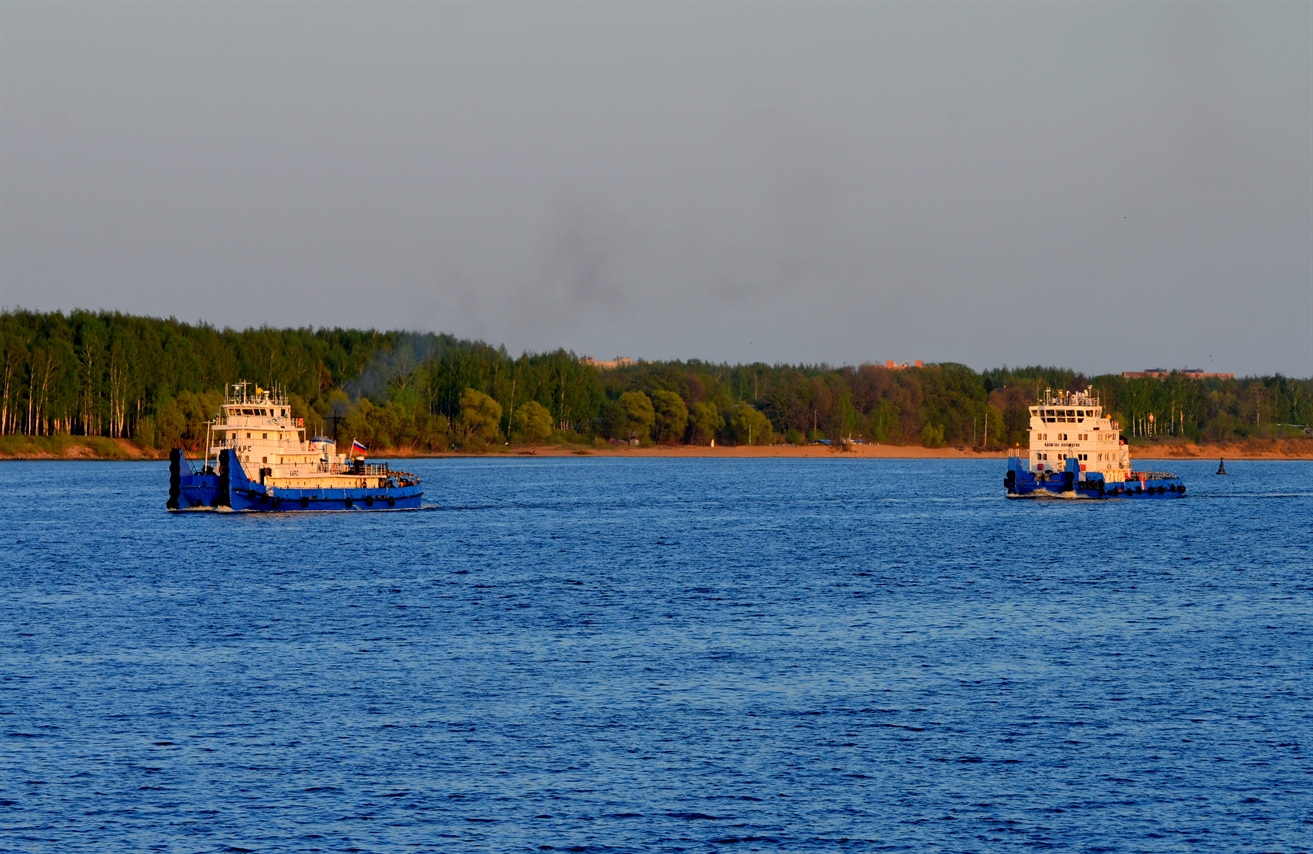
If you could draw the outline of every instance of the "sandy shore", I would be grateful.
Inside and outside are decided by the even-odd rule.
[[[689,446],[660,446],[638,447],[619,445],[602,448],[576,448],[556,446],[511,449],[506,452],[513,455],[559,456],[582,455],[611,456],[641,458],[795,458],[842,459],[872,458],[937,459],[1005,458],[1008,453],[1001,451],[974,451],[963,448],[930,449],[917,446],[869,445],[850,445],[844,449],[834,446],[811,445],[801,446],[784,445],[723,447]]]
[[[1005,450],[978,451],[967,448],[946,448],[934,449],[915,446],[869,445],[851,446],[843,451],[831,446],[791,446],[787,445],[740,447],[656,446],[644,448],[617,446],[601,449],[582,449],[556,446],[510,449],[504,453],[515,455],[557,456],[581,455],[678,458],[806,458],[829,459],[1004,459],[1010,454]],[[1273,447],[1238,445],[1170,445],[1132,446],[1132,459],[1184,459],[1313,460],[1313,440],[1303,441],[1280,440],[1262,443]]]
[[[864,444],[844,447],[815,445],[796,446],[786,445],[739,447],[670,446],[637,447],[612,444],[604,448],[552,445],[533,447],[503,448],[484,456],[609,456],[639,458],[689,458],[936,459],[1002,459],[1008,457],[1008,451],[982,451],[953,447],[934,449],[912,446]],[[1173,444],[1132,445],[1132,456],[1134,460],[1191,459],[1277,460],[1313,460],[1313,439],[1257,440],[1217,445]],[[87,444],[68,438],[57,448],[42,448],[34,445],[0,449],[0,460],[138,460],[167,459],[167,452],[138,446],[129,440],[95,439]],[[470,456],[462,453],[436,453],[405,448],[395,448],[370,455],[378,460]]]

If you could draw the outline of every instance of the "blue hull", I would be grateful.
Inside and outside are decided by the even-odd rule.
[[[171,456],[170,498],[167,505],[170,510],[230,509],[236,511],[279,512],[413,509],[421,508],[423,492],[421,484],[413,484],[373,488],[299,489],[266,486],[247,478],[239,462],[226,450],[221,452],[219,473],[208,468],[196,473],[181,452],[175,450]]]
[[[1134,498],[1138,499],[1181,498],[1186,495],[1186,487],[1179,477],[1162,473],[1145,473],[1143,479],[1138,478],[1120,483],[1105,483],[1101,475],[1092,472],[1087,479],[1080,479],[1079,465],[1074,459],[1069,462],[1067,471],[1035,473],[1028,471],[1018,457],[1010,457],[1008,473],[1003,482],[1009,498],[1041,498],[1045,497],[1106,499],[1113,498]]]

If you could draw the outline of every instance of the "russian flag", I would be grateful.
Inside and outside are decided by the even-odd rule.
[[[353,438],[352,447],[352,456],[364,456],[367,450],[366,446],[365,446],[357,440]]]

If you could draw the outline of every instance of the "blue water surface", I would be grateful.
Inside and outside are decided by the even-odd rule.
[[[1186,500],[1006,501],[1002,461],[578,459],[415,460],[432,511],[269,515],[165,512],[167,463],[9,462],[0,467],[0,851],[76,851],[1283,851],[1313,851],[1313,462],[1232,462],[1220,478],[1214,461],[1158,464],[1187,478]]]

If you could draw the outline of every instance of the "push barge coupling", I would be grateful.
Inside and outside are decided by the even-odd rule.
[[[1171,473],[1133,470],[1129,449],[1117,422],[1107,417],[1092,387],[1080,392],[1046,390],[1041,403],[1030,407],[1029,454],[1024,457],[1018,454],[1009,457],[1004,484],[1009,498],[1042,497],[1094,498],[1181,498],[1186,494],[1186,487],[1179,477]]]
[[[423,494],[421,480],[413,474],[391,469],[390,465],[366,463],[364,447],[353,441],[351,454],[337,454],[335,441],[322,435],[306,439],[303,419],[292,417],[289,403],[283,395],[256,387],[252,394],[246,382],[235,384],[216,417],[208,425],[205,460],[197,469],[180,448],[171,451],[168,510],[301,511],[419,509]]]

